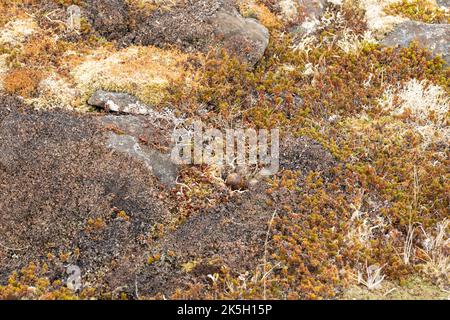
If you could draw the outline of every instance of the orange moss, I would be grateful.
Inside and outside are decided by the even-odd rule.
[[[4,79],[4,87],[6,92],[13,94],[19,95],[23,97],[28,98],[35,96],[37,92],[40,81],[43,77],[43,73],[39,70],[27,68],[17,68],[19,69],[14,69],[7,73]]]
[[[87,230],[90,232],[99,231],[105,228],[106,227],[106,223],[102,218],[98,218],[92,219],[94,218],[89,218],[87,222]]]

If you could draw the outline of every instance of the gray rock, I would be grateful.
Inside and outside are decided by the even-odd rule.
[[[221,9],[211,18],[210,22],[214,27],[214,31],[217,37],[222,40],[224,48],[235,53],[240,57],[246,60],[251,65],[256,64],[262,57],[269,43],[269,33],[267,29],[256,20],[251,18],[243,18],[236,10],[228,11]]]
[[[449,52],[450,46],[450,25],[446,24],[429,24],[411,21],[407,21],[397,25],[393,31],[386,36],[386,37],[381,43],[387,46],[396,46],[405,47],[409,46],[412,41],[417,41],[422,46],[427,48],[435,55],[441,55],[448,65],[450,62],[450,56]]]
[[[450,0],[438,0],[436,1],[438,5],[443,7],[450,8]]]
[[[167,185],[172,185],[175,183],[177,175],[177,166],[171,162],[170,155],[164,155],[155,150],[142,148],[138,141],[135,137],[126,135],[120,135],[110,132],[107,143],[107,147],[114,150],[125,154],[139,161],[145,163],[155,176],[163,183]]]
[[[145,164],[152,173],[155,176],[164,184],[170,186],[175,183],[178,173],[178,167],[170,160],[170,151],[167,155],[142,141],[157,142],[170,147],[170,128],[165,128],[166,136],[162,136],[158,133],[156,128],[149,124],[149,120],[144,117],[130,116],[105,116],[99,118],[100,122],[103,126],[113,126],[118,129],[120,133],[112,132],[108,132],[106,144],[108,148],[126,155]]]
[[[155,10],[144,22],[140,23],[133,33],[122,39],[121,45],[127,45],[134,43],[145,45],[153,45],[161,47],[174,46],[188,52],[198,51],[207,52],[212,48],[224,48],[231,54],[235,55],[252,66],[261,59],[269,42],[269,31],[255,19],[245,18],[238,13],[233,0],[194,0],[181,2],[176,6],[167,11]]]
[[[102,90],[98,90],[92,95],[88,101],[88,105],[99,107],[104,109],[108,111],[120,113],[140,115],[145,115],[149,114],[153,110],[148,106],[141,102],[135,97],[129,94],[123,93],[107,92]]]
[[[306,19],[320,19],[323,14],[325,7],[327,3],[327,0],[298,0],[299,6],[302,14],[305,18]]]

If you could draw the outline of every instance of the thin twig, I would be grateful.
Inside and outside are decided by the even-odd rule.
[[[267,272],[266,268],[267,264],[267,250],[269,238],[273,222],[277,212],[276,209],[273,214],[269,223],[269,226],[266,235],[265,243],[264,248],[264,272],[265,274],[263,278],[263,292],[264,300],[266,300],[266,276]]]

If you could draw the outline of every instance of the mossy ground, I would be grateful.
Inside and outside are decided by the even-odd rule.
[[[400,105],[399,90],[412,79],[440,87],[447,95],[441,105],[446,111],[443,123],[430,113],[425,120],[429,126],[448,129],[448,94],[450,90],[450,70],[444,61],[416,43],[407,48],[386,48],[368,36],[364,11],[354,2],[346,1],[343,6],[330,5],[318,30],[304,39],[289,33],[293,22],[283,22],[274,1],[261,0],[251,4],[243,0],[240,10],[244,15],[257,18],[270,29],[271,41],[263,59],[252,69],[225,53],[193,54],[152,47],[118,48],[86,26],[81,37],[53,40],[56,26],[40,25],[38,33],[13,46],[0,44],[1,52],[7,56],[8,70],[3,80],[7,92],[29,98],[41,96],[37,81],[46,75],[57,74],[78,92],[73,107],[82,109],[89,93],[98,88],[126,91],[159,108],[168,107],[186,118],[199,119],[218,128],[226,127],[281,128],[283,138],[305,136],[317,140],[337,161],[329,169],[307,172],[285,170],[266,181],[267,189],[262,190],[265,212],[254,212],[268,221],[259,227],[269,234],[266,242],[247,242],[261,253],[253,269],[231,269],[226,261],[180,261],[178,272],[190,280],[189,284],[177,284],[169,290],[172,298],[320,299],[387,298],[444,298],[439,288],[449,290],[449,268],[448,217],[450,182],[448,139],[421,131],[416,118],[409,109],[398,115],[381,102],[389,91],[393,108]],[[207,214],[209,210],[240,201],[241,195],[228,190],[209,168],[193,167],[183,169],[171,199],[179,204],[172,212],[171,219],[154,226],[154,242],[160,245],[187,222]],[[119,293],[88,291],[76,295],[46,277],[46,268],[32,264],[19,273],[12,275],[10,281],[0,288],[0,298],[56,298],[122,297]],[[422,1],[394,3],[387,12],[427,22],[448,22],[448,16],[437,9],[431,9]],[[368,266],[380,266],[388,289],[381,294],[367,289],[357,274],[364,274]],[[0,24],[5,25],[11,12],[17,15],[35,10],[38,4],[6,3],[0,5]],[[164,266],[156,249],[148,255],[147,264],[161,271]],[[209,275],[195,272],[197,265],[214,265]],[[143,2],[131,1],[137,10],[155,10]],[[411,277],[425,278],[430,283],[422,293],[423,284],[410,281]],[[401,289],[386,294],[390,288],[406,286],[406,296]],[[147,86],[153,79],[161,80],[162,86]],[[162,297],[154,292],[140,298]],[[93,219],[91,227],[104,224]],[[237,218],[245,215],[234,209]]]
[[[450,13],[443,8],[438,7],[435,3],[429,0],[403,0],[398,2],[395,2],[386,7],[385,11],[389,14],[395,15],[399,15],[403,16],[412,20],[420,21],[428,23],[450,23]]]

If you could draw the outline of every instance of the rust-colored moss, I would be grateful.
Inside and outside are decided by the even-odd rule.
[[[33,97],[37,92],[40,80],[42,79],[43,75],[39,70],[26,68],[17,68],[19,69],[14,69],[7,73],[4,79],[4,87],[6,92],[28,98]]]

